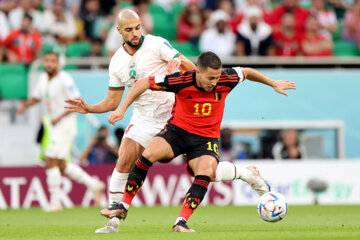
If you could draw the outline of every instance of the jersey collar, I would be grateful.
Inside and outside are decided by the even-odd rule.
[[[131,57],[132,56],[139,50],[142,45],[144,41],[145,37],[146,36],[141,36],[141,41],[137,48],[132,52],[132,53],[128,51],[125,47],[125,43],[123,43],[123,48],[127,54],[128,53]]]

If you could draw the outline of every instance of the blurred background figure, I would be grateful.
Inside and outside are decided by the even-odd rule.
[[[236,56],[258,56],[275,55],[274,51],[272,35],[272,31],[271,27],[262,20],[262,12],[260,8],[255,6],[249,6],[245,14],[245,18],[238,28],[237,38],[236,45]]]
[[[298,133],[296,130],[292,129],[287,129],[282,132],[281,136],[281,140],[276,143],[275,144],[272,151],[274,159],[302,159],[307,158],[307,152],[304,146],[299,142]]]
[[[77,34],[77,30],[75,18],[73,17],[72,13],[65,10],[65,4],[64,0],[54,0],[53,5],[49,9],[45,10],[44,15],[44,20],[49,26],[44,42],[52,43],[57,42],[64,44],[72,42],[75,38]]]
[[[321,57],[332,56],[333,43],[332,40],[325,37],[319,33],[319,25],[318,21],[316,17],[312,15],[307,16],[306,25],[306,30],[304,35],[301,41],[301,48],[304,56],[315,57]]]
[[[220,57],[224,57],[233,56],[235,49],[235,43],[236,37],[230,29],[227,24],[229,17],[227,13],[222,10],[217,10],[211,14],[210,18],[208,21],[208,29],[203,32],[200,37],[199,46],[201,51],[211,51],[215,53]]]
[[[282,26],[280,30],[273,33],[273,37],[275,49],[275,55],[278,56],[284,56],[288,57],[293,56],[297,56],[301,54],[301,48],[300,44],[302,36],[302,35],[295,31],[295,21],[294,17],[292,13],[287,13],[283,15],[282,20]]]
[[[220,161],[228,161],[232,162],[235,160],[241,160],[250,158],[250,152],[249,145],[247,144],[243,144],[239,142],[234,142],[232,138],[233,134],[232,133],[232,129],[228,128],[222,128],[220,132],[220,146],[219,151]]]
[[[275,31],[278,31],[281,27],[281,22],[282,18],[285,13],[291,13],[293,14],[295,19],[296,19],[295,24],[295,30],[300,33],[304,33],[305,29],[305,24],[307,17],[310,13],[307,9],[302,8],[299,4],[298,0],[283,0],[279,5],[271,10],[270,10],[264,15],[264,19],[268,24],[272,26]]]
[[[37,56],[38,52],[41,48],[42,45],[41,36],[32,26],[32,18],[29,14],[25,14],[22,18],[20,28],[16,30],[12,30],[8,35],[3,44],[6,50],[5,55],[6,53],[7,62],[12,63],[20,63],[24,64],[28,66]]]
[[[177,35],[176,39],[181,42],[190,42],[196,44],[198,44],[201,33],[205,30],[205,14],[203,10],[199,5],[197,0],[192,0],[184,9],[182,13],[180,14],[177,27]]]
[[[7,17],[4,12],[0,11],[0,43],[6,38],[9,33],[10,29],[9,31],[9,26],[8,22]]]
[[[343,39],[353,43],[356,45],[359,40],[360,42],[360,0],[355,0],[355,1],[352,7],[347,10],[345,16],[344,20],[344,24]]]
[[[44,21],[42,12],[41,12],[34,8],[34,4],[33,1],[29,0],[20,0],[19,3],[18,7],[10,11],[8,16],[9,20],[10,28],[13,29],[19,29],[22,23],[23,15],[27,14],[31,16],[33,20],[33,27],[41,33],[45,32],[46,31],[48,27],[47,22]]]
[[[229,16],[228,24],[235,35],[236,33],[237,35],[237,31],[238,25],[242,22],[243,18],[243,14],[244,15],[242,11],[237,11],[234,4],[231,0],[221,0],[219,3],[219,9],[225,11]]]
[[[45,55],[43,63],[45,72],[40,75],[31,97],[22,102],[19,105],[17,110],[19,114],[24,114],[27,109],[43,101],[46,107],[46,115],[48,115],[50,120],[48,145],[45,151],[45,166],[46,180],[50,195],[50,205],[44,210],[54,212],[63,210],[61,199],[62,190],[61,189],[61,173],[65,174],[74,180],[86,186],[93,191],[95,201],[96,205],[99,205],[100,198],[105,186],[102,182],[90,176],[81,168],[77,165],[66,161],[71,153],[71,147],[77,132],[77,128],[76,115],[65,110],[65,104],[64,100],[68,98],[76,98],[80,97],[80,93],[71,76],[67,73],[59,69],[60,64],[58,54],[53,52],[49,52]]]
[[[120,146],[124,133],[124,129],[120,127],[119,127],[117,128],[116,128],[114,133],[115,133],[116,140],[117,142],[117,146]]]
[[[90,164],[114,163],[117,161],[118,153],[118,149],[119,148],[112,146],[108,143],[108,139],[109,133],[108,128],[104,126],[101,126],[98,130],[96,136],[92,138],[91,142],[90,143],[85,149],[81,155],[79,159],[80,163],[84,163],[86,160]]]
[[[320,30],[320,34],[329,39],[332,39],[332,34],[334,34],[337,30],[338,26],[337,25],[337,20],[336,16],[334,12],[330,10],[325,8],[326,1],[324,0],[312,0],[312,7],[310,10],[312,15],[316,16],[317,19],[319,23]]]
[[[150,0],[133,0],[133,9],[139,16],[142,24],[143,34],[152,34],[153,30],[153,20],[151,15],[149,12],[149,8]]]
[[[96,38],[106,39],[106,33],[105,29],[107,24],[106,20],[104,17],[104,13],[100,7],[100,1],[98,0],[84,0],[84,4],[81,7],[80,11],[79,16],[83,23],[83,29],[80,33],[80,39],[85,40],[89,39]]]
[[[64,11],[67,12],[71,13],[75,18],[79,15],[80,7],[82,0],[64,0],[63,4],[64,6]],[[44,9],[51,9],[56,1],[57,0],[42,0]]]

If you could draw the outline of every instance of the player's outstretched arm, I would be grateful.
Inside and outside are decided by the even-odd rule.
[[[107,95],[105,99],[104,99],[98,103],[93,105],[88,105],[82,98],[78,99],[67,99],[64,101],[70,105],[65,106],[66,109],[71,112],[76,112],[84,114],[91,113],[102,113],[114,110],[118,107],[122,98],[123,94],[124,91],[113,91],[109,90]]]
[[[143,93],[148,89],[150,88],[149,79],[150,78],[143,78],[139,80],[138,80],[130,90],[127,94],[123,102],[117,110],[113,112],[109,115],[108,120],[110,124],[115,125],[115,123],[123,118],[126,111],[133,102]]]
[[[167,67],[168,73],[172,74],[175,70],[179,69],[183,71],[188,71],[197,69],[194,63],[193,63],[183,55],[182,54],[177,57],[178,58],[172,59],[168,59],[162,58],[162,62],[163,60],[166,64],[167,62]]]
[[[275,91],[286,96],[288,96],[288,95],[284,90],[292,89],[296,89],[296,87],[295,83],[290,81],[291,80],[276,80],[276,81],[268,77],[256,70],[251,68],[242,68],[243,71],[246,79],[257,82],[265,84],[274,88]]]
[[[41,101],[35,98],[30,98],[26,100],[20,103],[20,104],[17,108],[17,113],[19,114],[23,114],[26,110],[27,108],[36,104],[40,102]]]

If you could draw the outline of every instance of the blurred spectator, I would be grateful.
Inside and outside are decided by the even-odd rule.
[[[41,48],[42,43],[41,42],[41,35],[37,31],[32,28],[32,18],[29,14],[25,14],[21,21],[21,28],[17,30],[12,30],[7,37],[4,42],[4,47],[5,45],[6,51],[7,61],[11,63],[22,63],[28,65],[36,58],[37,53]]]
[[[103,53],[102,49],[103,47],[103,43],[101,39],[97,38],[91,40],[91,51],[87,53],[84,54],[83,57],[101,57],[105,56]],[[102,68],[103,69],[107,69],[108,67],[108,65],[99,65],[95,60],[91,65],[81,66],[81,69],[92,69],[94,70]]]
[[[81,155],[79,159],[81,164],[82,163],[87,160],[88,160],[90,164],[116,163],[117,158],[117,154],[118,150],[117,147],[114,147],[110,145],[107,141],[107,139],[109,135],[108,129],[104,126],[103,126],[98,129],[97,136],[93,137],[90,143],[85,149]]]
[[[295,30],[301,34],[304,33],[305,29],[305,24],[307,16],[311,13],[309,11],[299,6],[298,1],[299,0],[283,0],[282,4],[272,10],[264,15],[264,21],[266,22],[273,27],[273,30],[278,31],[281,27],[281,20],[284,14],[287,13],[291,13],[294,15],[295,21]]]
[[[332,53],[333,43],[331,39],[328,39],[319,33],[319,24],[316,17],[312,15],[308,16],[308,17],[306,21],[306,31],[301,41],[301,48],[304,56],[330,56],[334,55]]]
[[[275,46],[275,52],[276,56],[296,56],[300,54],[301,52],[300,44],[302,37],[298,32],[296,32],[294,27],[295,25],[295,20],[293,14],[289,13],[287,13],[283,15],[282,22],[282,26],[281,31],[274,32],[273,35],[274,42]]]
[[[17,2],[13,0],[0,0],[0,12],[8,13],[9,12],[15,8],[16,8],[17,4]]]
[[[292,129],[289,129],[282,132],[282,139],[273,146],[273,155],[274,159],[301,159],[307,158],[307,154],[306,149],[303,145],[299,143],[298,134],[296,130]]]
[[[199,5],[196,0],[195,1],[191,1],[185,8],[179,17],[178,24],[177,33],[177,37],[176,37],[178,41],[189,41],[195,44],[197,44],[199,40],[201,34],[205,29],[205,16],[204,12]]]
[[[105,47],[109,56],[113,56],[114,53],[121,47],[123,43],[123,39],[121,35],[118,31],[117,28],[117,17],[119,12],[121,11],[120,7],[116,6],[114,6],[113,11],[114,16],[116,16],[114,20],[113,19],[114,24],[113,25],[109,30],[106,37],[105,43]]]
[[[133,10],[139,15],[141,22],[142,28],[145,32],[145,34],[151,34],[153,31],[153,21],[152,17],[149,12],[149,6],[150,0],[133,0]],[[167,23],[162,23],[165,24]]]
[[[120,127],[116,128],[115,132],[115,136],[117,141],[117,146],[120,146],[124,133],[124,129]]]
[[[273,41],[272,36],[272,30],[269,25],[262,21],[262,14],[261,9],[255,6],[252,6],[247,9],[245,18],[241,24],[238,28],[238,32],[236,44],[236,56],[259,56],[274,55]]]
[[[72,13],[73,16],[76,17],[79,15],[80,5],[82,1],[83,0],[64,0],[64,7],[66,12],[68,12]],[[55,1],[56,0],[43,0],[43,5],[45,9],[51,9]]]
[[[221,0],[219,3],[219,9],[225,11],[229,16],[228,24],[229,24],[231,29],[233,32],[233,33],[237,34],[237,29],[238,25],[242,22],[243,18],[243,14],[237,12],[233,2],[230,0]]]
[[[208,24],[209,28],[202,33],[200,37],[199,46],[201,51],[211,51],[215,53],[221,57],[225,57],[233,55],[235,50],[235,43],[236,37],[229,28],[227,24],[229,17],[225,12],[221,10],[217,10],[211,14]]]
[[[249,151],[249,147],[248,145],[244,145],[238,142],[236,143],[235,144],[232,140],[232,130],[229,128],[222,128],[220,132],[220,146],[219,151],[220,161],[229,161],[231,162],[238,159],[248,159],[250,154]]]
[[[37,29],[40,33],[42,33],[46,31],[48,26],[46,22],[45,22],[43,18],[43,14],[34,8],[33,2],[30,0],[20,0],[19,2],[19,6],[16,8],[10,11],[8,16],[9,18],[10,29],[19,29],[24,15],[29,14],[33,19],[33,27]]]
[[[337,30],[337,21],[336,16],[334,12],[325,8],[325,4],[326,4],[325,0],[312,0],[312,4],[311,13],[316,16],[320,26],[320,33],[326,37],[330,39],[332,39],[332,34],[336,32]]]
[[[257,6],[261,8],[263,10],[272,9],[271,2],[276,2],[273,0],[234,0],[234,4],[236,7],[237,12],[241,12],[245,13],[247,8],[250,6]]]
[[[9,33],[9,27],[7,18],[8,17],[4,14],[5,13],[0,11],[0,43],[6,38]]]
[[[345,13],[347,9],[351,8],[351,5],[357,0],[327,0],[327,5],[328,5],[333,9],[334,9],[335,14],[337,18],[337,19],[342,20],[344,17]]]
[[[343,39],[347,40],[354,43],[355,44],[359,41],[360,37],[360,0],[356,0],[354,4],[351,8],[346,11],[344,22]]]
[[[94,38],[98,38],[105,39],[106,37],[106,33],[104,30],[106,27],[107,23],[105,17],[104,19],[104,14],[100,7],[100,1],[98,0],[84,0],[84,4],[81,7],[79,16],[81,20],[82,20],[84,24],[84,28],[80,35],[81,40],[84,40]]]
[[[47,39],[48,42],[54,42],[57,40],[61,43],[68,43],[75,39],[77,33],[76,24],[75,20],[73,16],[70,12],[65,11],[64,0],[54,0],[52,7],[46,10],[44,14],[44,19],[50,27],[49,27],[47,32],[49,33],[47,37],[51,39]],[[43,41],[45,42],[45,38]]]

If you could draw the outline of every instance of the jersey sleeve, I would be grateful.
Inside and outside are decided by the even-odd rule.
[[[218,85],[226,86],[232,89],[239,83],[244,81],[245,80],[245,76],[244,73],[240,67],[234,67],[236,68],[231,68],[223,69]]]
[[[149,77],[149,82],[151,91],[152,90],[159,90],[176,93],[192,84],[195,76],[193,71],[189,71],[191,72],[187,72],[183,73],[179,72],[165,76],[155,76]]]
[[[42,100],[43,96],[42,90],[43,88],[43,82],[44,82],[41,74],[39,78],[39,79],[34,88],[32,92],[31,93],[31,97],[32,97],[38,100]]]
[[[158,48],[161,57],[167,59],[173,59],[180,55],[179,51],[178,51],[174,48],[172,46],[166,39],[159,37],[159,50]]]
[[[68,98],[79,98],[80,96],[80,92],[77,87],[74,80],[70,75],[66,74],[65,81],[65,94],[66,94]]]
[[[117,75],[115,70],[114,69],[114,63],[113,59],[112,59],[109,66],[109,90],[112,91],[121,91],[125,89],[125,86],[121,80]],[[113,57],[114,58],[116,55],[113,56]]]

